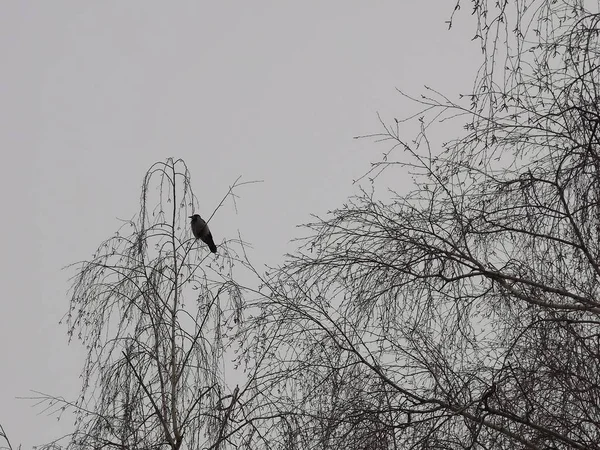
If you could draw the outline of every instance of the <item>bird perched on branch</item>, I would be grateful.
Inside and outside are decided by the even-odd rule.
[[[195,238],[203,241],[209,248],[212,253],[217,253],[217,248],[215,244],[211,233],[209,228],[207,224],[198,214],[193,214],[195,215],[189,216],[191,219],[191,226],[192,232]]]

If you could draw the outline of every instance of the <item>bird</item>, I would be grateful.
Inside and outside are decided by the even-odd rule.
[[[217,253],[217,248],[215,244],[211,233],[209,228],[207,224],[197,213],[193,215],[188,217],[191,219],[191,226],[192,232],[195,238],[203,241],[209,248],[212,253]]]

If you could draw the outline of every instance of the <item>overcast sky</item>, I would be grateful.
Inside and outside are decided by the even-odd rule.
[[[451,32],[445,24],[455,3],[444,0],[247,2],[65,1],[3,1],[0,17],[0,146],[2,153],[2,237],[0,323],[0,420],[14,443],[26,449],[70,431],[73,423],[40,415],[31,401],[15,399],[34,390],[76,398],[83,353],[77,344],[67,345],[66,327],[57,325],[68,306],[69,271],[61,270],[65,265],[90,257],[98,244],[119,228],[118,218],[131,218],[137,211],[142,176],[152,163],[172,156],[186,160],[203,209],[211,212],[236,178],[265,181],[242,190],[237,214],[231,206],[222,209],[210,223],[216,241],[235,237],[238,228],[254,247],[253,257],[258,263],[279,264],[297,230],[294,226],[339,205],[357,190],[352,184],[385,149],[367,140],[352,140],[353,136],[380,131],[376,112],[389,119],[407,114],[413,107],[396,93],[395,87],[417,94],[428,84],[454,96],[470,89],[479,54],[468,10],[462,12]]]

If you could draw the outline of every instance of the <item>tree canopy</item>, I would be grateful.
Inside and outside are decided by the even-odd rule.
[[[422,109],[407,119],[382,120],[383,132],[371,136],[390,145],[383,160],[374,163],[368,175],[374,184],[328,215],[307,225],[309,237],[265,283],[265,298],[259,304],[262,314],[248,326],[247,333],[254,338],[249,361],[268,359],[254,389],[264,410],[277,417],[262,435],[252,435],[266,448],[404,448],[419,449],[599,448],[600,322],[600,194],[599,11],[596,2],[570,1],[470,1],[476,24],[475,40],[481,44],[483,60],[472,91],[457,100],[428,87],[426,95],[413,99]],[[396,186],[384,185],[391,193],[378,197],[380,174],[392,170],[415,177],[414,188],[407,194],[396,193]],[[436,148],[436,125],[445,121],[462,125],[463,131]],[[414,138],[402,134],[411,122],[418,127]],[[457,2],[454,15],[466,6]]]

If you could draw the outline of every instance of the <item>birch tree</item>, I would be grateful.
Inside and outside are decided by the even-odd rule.
[[[246,328],[248,347],[245,354],[251,361],[269,361],[260,367],[255,390],[258,405],[274,417],[253,434],[255,448],[318,449],[600,449],[600,100],[600,13],[597,1],[493,1],[458,2],[448,24],[452,28],[464,8],[472,9],[476,27],[474,40],[482,49],[483,60],[472,91],[458,98],[427,88],[424,96],[412,98],[420,110],[406,119],[382,119],[382,132],[370,136],[387,145],[384,160],[375,162],[367,175],[372,181],[355,198],[306,226],[309,235],[283,265],[264,277],[263,298],[255,306],[263,312]],[[441,142],[436,132],[440,121],[457,124],[455,137]],[[406,195],[389,183],[392,173],[399,179],[414,178],[413,189]],[[417,134],[405,136],[413,124]]]

